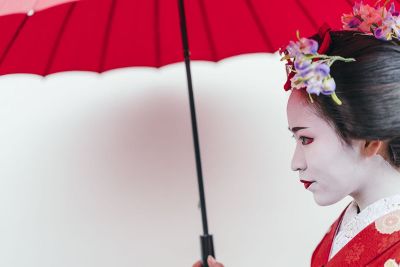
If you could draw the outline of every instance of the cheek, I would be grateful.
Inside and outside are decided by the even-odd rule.
[[[315,176],[314,178],[317,180],[324,180],[329,183],[333,181],[343,183],[339,180],[345,181],[349,176],[354,169],[355,160],[354,153],[345,149],[339,144],[332,142],[318,142],[311,144],[310,149],[305,149],[307,165],[309,169],[309,175]]]
[[[357,178],[361,175],[358,175],[356,166],[358,166],[357,157],[354,151],[343,147],[339,144],[333,145],[329,145],[325,143],[324,145],[319,144],[313,151],[308,151],[310,152],[308,156],[309,159],[310,175],[313,175],[316,180],[320,182],[320,186],[329,191],[336,191],[340,194],[344,190],[354,187],[358,183]]]
[[[318,205],[325,206],[333,204],[339,201],[348,195],[352,189],[356,188],[358,185],[356,170],[357,158],[354,151],[342,146],[338,143],[332,142],[321,142],[316,144],[312,149],[307,150],[307,160],[310,178],[314,178],[317,182],[313,192],[314,200]]]
[[[337,162],[338,158],[340,158],[340,151],[337,150],[337,148],[328,142],[313,142],[305,149],[305,153],[308,167],[317,168],[323,169],[328,168]]]

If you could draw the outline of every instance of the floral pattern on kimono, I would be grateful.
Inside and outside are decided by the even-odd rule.
[[[325,235],[315,250],[312,256],[311,263],[311,267],[331,267],[362,266],[375,267],[373,266],[398,267],[400,262],[400,209],[391,212],[380,217],[363,229],[342,248],[329,260],[329,257],[335,235],[347,208],[346,208],[339,217],[332,225],[330,229]]]

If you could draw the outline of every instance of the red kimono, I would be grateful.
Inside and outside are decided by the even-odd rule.
[[[346,209],[345,209],[336,221],[332,225],[319,244],[313,253],[311,261],[311,267],[325,267],[366,266],[395,267],[400,266],[400,209],[391,212],[380,217],[362,230],[343,247],[329,260],[329,257],[335,235]]]

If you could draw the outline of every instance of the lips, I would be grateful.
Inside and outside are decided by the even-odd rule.
[[[307,190],[308,188],[311,184],[315,182],[315,181],[300,180],[300,183],[301,181],[304,185]]]

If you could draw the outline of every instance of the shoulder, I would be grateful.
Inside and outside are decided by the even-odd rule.
[[[374,266],[397,267],[400,262],[400,210],[396,210],[385,215],[377,219],[355,237],[351,241],[341,254],[341,259],[355,261],[363,264],[362,266]],[[356,252],[355,248],[359,248]]]
[[[366,265],[368,267],[380,266],[389,267],[399,267],[400,265],[400,239],[398,239],[396,243],[393,244],[382,253],[376,257],[376,258]]]
[[[377,257],[366,266],[375,266],[396,267],[400,266],[400,210],[396,210],[377,219],[372,225],[373,236],[376,236],[380,238],[373,239],[370,241],[377,241],[370,244],[372,246],[377,246],[376,249],[379,253]]]

